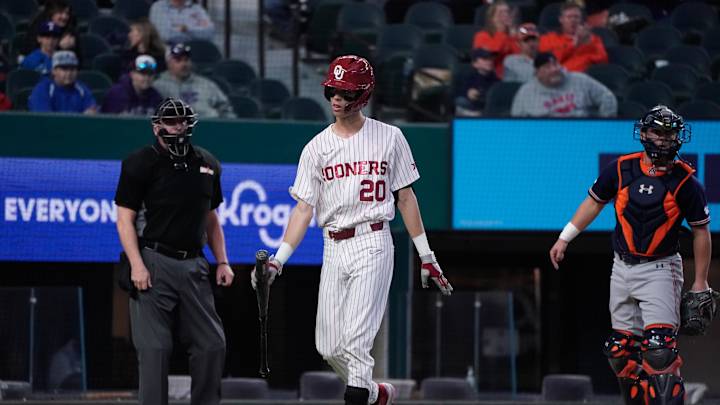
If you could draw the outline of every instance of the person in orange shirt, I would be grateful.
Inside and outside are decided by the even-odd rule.
[[[475,34],[473,42],[473,49],[477,49],[481,48],[496,54],[495,67],[497,76],[502,78],[503,70],[503,59],[508,55],[519,52],[520,49],[515,36],[515,30],[513,14],[511,8],[505,0],[496,0],[487,10],[485,23],[483,29]]]
[[[583,20],[582,8],[578,4],[567,2],[561,8],[561,13],[559,18],[562,33],[551,32],[541,36],[539,47],[541,52],[552,52],[563,66],[570,71],[583,72],[592,64],[607,63],[608,59],[607,53],[601,39],[596,35],[592,34],[591,30]]]

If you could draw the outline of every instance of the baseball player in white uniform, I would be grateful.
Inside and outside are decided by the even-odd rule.
[[[420,256],[422,285],[427,288],[431,279],[446,296],[453,292],[428,244],[416,197],[411,186],[420,177],[409,146],[400,129],[363,116],[361,110],[368,102],[374,86],[373,69],[366,59],[356,56],[342,56],[332,61],[323,84],[336,121],[314,137],[302,151],[295,181],[290,191],[298,203],[293,210],[280,248],[268,261],[268,281],[272,282],[303,238],[315,210],[318,224],[324,228],[324,250],[316,324],[316,346],[318,351],[347,385],[344,398],[346,405],[392,404],[395,393],[394,387],[387,383],[378,384],[372,381],[373,361],[370,351],[384,315],[393,272],[394,250],[389,223],[394,218],[396,204]],[[255,287],[256,274],[253,269],[252,280]]]

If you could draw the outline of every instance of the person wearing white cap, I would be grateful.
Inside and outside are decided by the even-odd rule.
[[[43,78],[34,88],[28,101],[29,110],[35,112],[70,112],[92,114],[96,112],[97,108],[96,102],[90,89],[81,82],[77,81],[78,59],[73,51],[58,51],[53,54],[52,61],[52,78],[48,77]]]
[[[156,76],[158,68],[156,60],[150,55],[140,55],[135,58],[132,70],[127,74],[122,76],[109,90],[104,99],[101,112],[108,113],[149,116],[153,113],[156,107],[162,101],[162,97],[159,93],[153,86],[153,81]]]

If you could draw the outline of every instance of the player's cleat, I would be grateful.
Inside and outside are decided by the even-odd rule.
[[[393,402],[395,395],[395,389],[393,385],[389,383],[378,383],[378,400],[372,405],[389,405],[393,404]]]

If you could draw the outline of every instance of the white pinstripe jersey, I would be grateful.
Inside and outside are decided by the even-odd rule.
[[[294,184],[289,190],[293,198],[301,200],[315,207],[318,224],[332,230],[352,228],[359,224],[367,222],[389,221],[394,218],[395,213],[393,192],[412,184],[420,177],[406,139],[399,128],[366,117],[363,126],[359,132],[349,138],[341,138],[332,131],[332,124],[315,136],[302,151]]]

